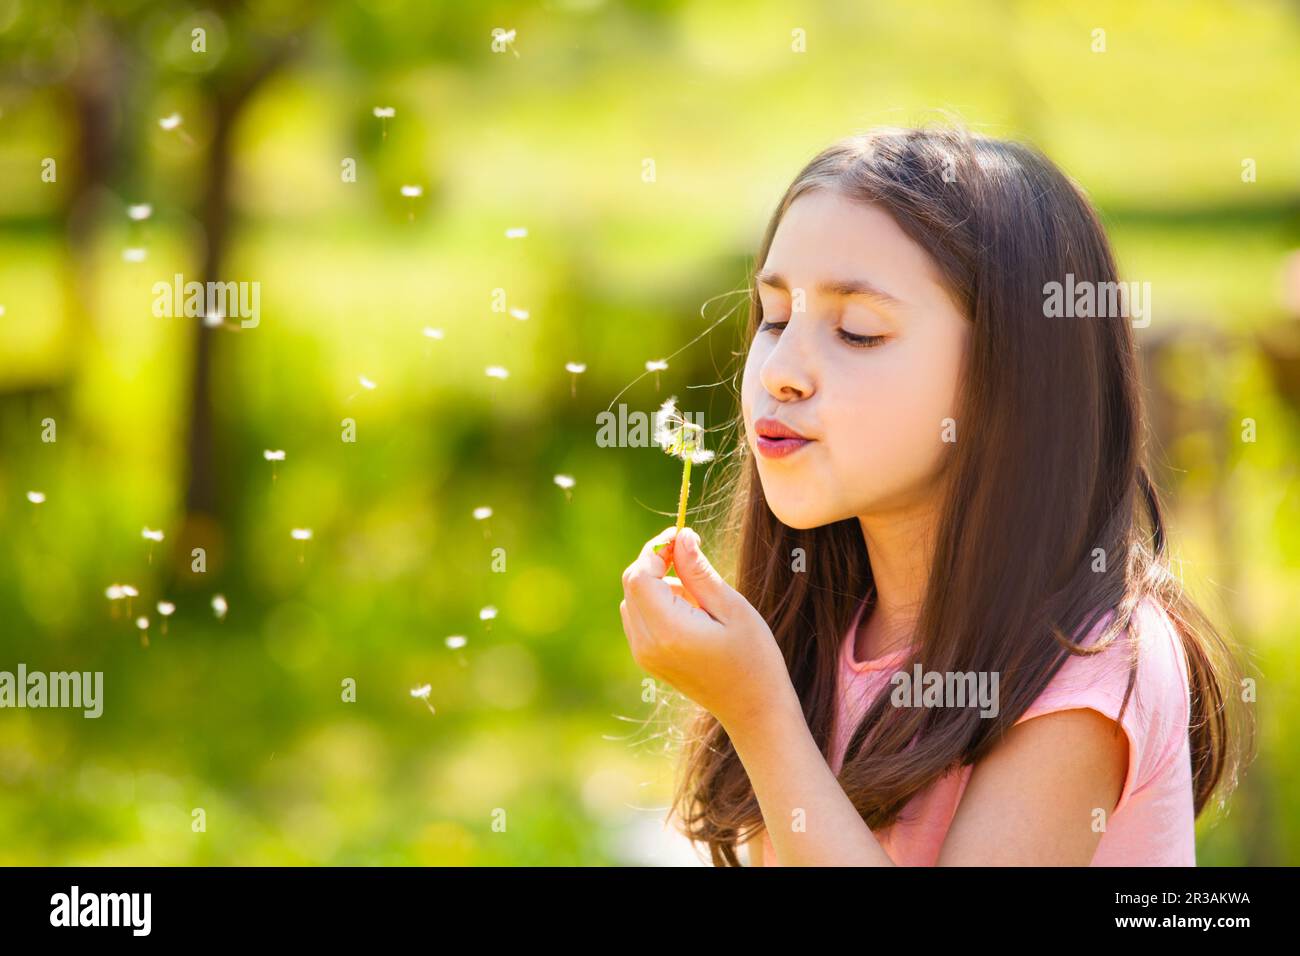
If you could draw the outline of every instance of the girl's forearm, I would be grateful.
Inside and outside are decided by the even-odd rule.
[[[772,707],[742,723],[726,728],[750,779],[778,859],[784,866],[894,866],[891,860],[857,812],[827,764],[809,730],[792,686]]]

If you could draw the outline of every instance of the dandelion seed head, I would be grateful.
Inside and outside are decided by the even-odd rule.
[[[488,506],[481,506],[475,508],[473,511],[473,517],[477,520],[483,520],[489,517],[493,514],[492,508]]]
[[[645,363],[645,367],[646,371],[662,371],[668,369],[668,364],[666,360],[650,360]]]
[[[149,622],[148,618],[144,616],[141,616],[136,619],[135,623],[138,629],[145,630],[149,627]]]
[[[571,373],[578,374],[584,373],[587,367],[585,363],[569,362],[565,364],[565,369]]]
[[[445,643],[448,648],[455,649],[463,648],[467,643],[467,638],[462,635],[453,635],[445,638]]]
[[[269,461],[284,461],[286,454],[284,450],[268,450],[264,450],[264,458]]]
[[[311,540],[313,532],[308,528],[296,528],[291,530],[291,537],[296,540]]]
[[[405,197],[412,198],[420,197],[423,193],[423,187],[419,185],[403,185],[400,189],[401,195]]]
[[[160,615],[166,617],[170,616],[174,613],[176,608],[174,603],[166,601],[161,601],[157,603],[157,609]]]
[[[46,496],[43,492],[37,491],[27,491],[26,496],[28,501],[34,504],[40,504],[46,502]]]
[[[377,118],[393,118],[395,115],[395,108],[391,107],[381,107],[377,106],[373,108],[373,115]]]
[[[164,532],[161,530],[156,530],[145,527],[142,531],[142,538],[156,542],[161,542],[164,538]]]
[[[493,606],[489,605],[482,608],[479,613],[480,620],[489,620],[494,619],[497,615],[497,609]]]
[[[572,489],[576,483],[573,476],[561,474],[554,475],[554,483],[564,490]]]
[[[127,207],[127,213],[129,218],[136,221],[142,221],[151,217],[152,213],[152,206],[149,204],[132,204]]]
[[[418,698],[427,700],[431,693],[431,684],[426,684],[410,690],[410,695],[414,698]]]

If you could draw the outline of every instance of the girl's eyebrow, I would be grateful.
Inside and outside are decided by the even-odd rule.
[[[903,301],[865,279],[848,279],[846,280],[827,280],[820,283],[817,288],[818,292],[824,295],[843,297],[858,295],[877,300],[891,306],[906,306]],[[777,273],[767,270],[760,270],[755,277],[758,283],[766,285],[789,292],[789,285],[783,277]]]

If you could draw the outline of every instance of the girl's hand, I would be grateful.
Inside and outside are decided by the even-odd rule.
[[[620,612],[633,657],[651,676],[664,680],[718,718],[725,728],[753,718],[781,694],[793,691],[786,665],[768,625],[755,608],[721,578],[700,550],[698,535],[691,529],[670,527],[646,543],[635,561],[623,573],[624,600],[620,604]],[[671,562],[681,578],[664,577]],[[658,554],[653,549],[662,542],[667,544]]]

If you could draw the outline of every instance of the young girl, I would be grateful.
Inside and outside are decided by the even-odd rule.
[[[765,232],[751,294],[735,499],[735,589],[715,571],[691,528],[651,539],[623,574],[622,622],[636,662],[700,706],[673,809],[687,837],[708,844],[714,865],[739,865],[742,844],[763,865],[1195,865],[1194,820],[1221,782],[1234,785],[1239,760],[1226,709],[1238,693],[1232,655],[1168,570],[1160,504],[1143,460],[1143,418],[1131,320],[1107,293],[1119,279],[1104,231],[1083,193],[1042,155],[1024,146],[950,130],[887,130],[844,139],[815,156],[788,189]],[[1091,284],[1100,318],[1047,307],[1050,290],[1072,283],[1076,294]]]

